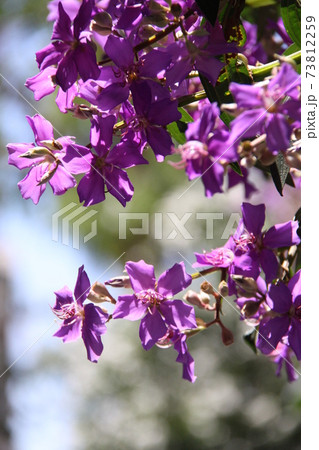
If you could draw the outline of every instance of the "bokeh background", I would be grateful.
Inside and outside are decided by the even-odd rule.
[[[188,341],[189,349],[195,360],[197,381],[193,384],[181,379],[181,365],[175,362],[175,350],[154,348],[148,352],[143,351],[138,338],[138,324],[124,321],[111,322],[103,339],[104,352],[97,365],[88,362],[82,341],[65,345],[51,336],[58,327],[50,307],[54,302],[54,291],[66,284],[73,289],[79,266],[84,263],[91,281],[103,281],[122,273],[125,261],[143,259],[156,266],[157,275],[184,257],[191,263],[195,262],[193,253],[225,244],[221,237],[231,213],[239,213],[245,192],[240,186],[225,194],[206,199],[200,181],[178,199],[189,186],[184,171],[177,171],[165,163],[157,164],[149,153],[150,166],[131,169],[129,175],[135,187],[134,199],[125,210],[112,197],[90,209],[97,211],[97,236],[77,249],[52,240],[52,215],[71,202],[77,202],[76,190],[69,192],[62,198],[54,197],[49,187],[37,206],[21,198],[16,184],[24,175],[7,163],[6,143],[11,142],[33,142],[33,134],[24,117],[38,112],[53,123],[62,135],[76,135],[78,143],[87,144],[90,124],[60,113],[52,96],[36,103],[31,92],[24,87],[25,79],[38,73],[34,53],[49,43],[52,27],[46,22],[47,10],[46,1],[24,0],[5,0],[0,3],[0,162],[1,166],[0,177],[0,364],[1,374],[14,363],[0,379],[0,450],[99,450],[222,449],[267,450],[300,449],[300,381],[289,385],[284,374],[279,379],[275,375],[275,366],[261,355],[256,356],[244,342],[241,335],[250,328],[240,321],[231,299],[224,306],[224,323],[235,332],[235,343],[228,348],[222,345],[219,329],[212,328]],[[264,202],[267,208],[267,226],[291,219],[299,207],[299,191],[286,186],[282,199],[269,180],[252,171],[251,179],[259,190],[249,201],[256,204]],[[118,238],[119,214],[125,212],[150,213],[150,236],[127,234],[125,241]],[[174,212],[180,218],[187,212],[193,213],[186,226],[193,238],[185,240],[179,232],[174,240],[166,238],[174,228],[166,216],[166,212]],[[223,212],[224,220],[214,221],[214,240],[206,240],[204,222],[196,219],[197,212]],[[154,215],[157,211],[163,213],[163,240],[154,239]],[[256,18],[275,11],[272,5],[255,10]],[[89,222],[80,229],[82,237],[91,230]],[[140,222],[131,221],[129,227],[139,226]],[[189,263],[185,262],[188,272],[193,271]]]

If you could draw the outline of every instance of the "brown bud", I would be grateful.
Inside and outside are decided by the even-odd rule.
[[[203,292],[211,295],[214,295],[214,290],[212,286],[209,282],[205,281],[201,284],[200,288]]]
[[[105,286],[105,285],[99,282],[95,282],[92,286],[88,296],[88,299],[95,303],[111,302],[111,303],[115,304],[117,302],[116,301],[109,292]]]
[[[199,294],[192,290],[190,290],[184,295],[183,299],[185,300],[192,305],[197,306],[201,308],[204,308],[201,297]]]
[[[222,341],[225,346],[231,345],[234,341],[234,337],[232,332],[221,323],[220,324],[222,332]]]
[[[241,275],[231,275],[231,277],[239,288],[246,292],[248,294],[250,294],[250,297],[255,294],[258,290],[258,287],[256,282],[253,278],[249,277],[245,277]]]
[[[109,13],[104,12],[100,12],[95,15],[91,23],[91,30],[96,32],[101,35],[106,36],[111,33],[112,29],[112,18]]]
[[[227,296],[229,292],[228,287],[227,281],[223,280],[219,283],[218,290],[219,292],[222,297],[223,297]]]
[[[243,315],[248,318],[253,316],[257,313],[260,306],[260,302],[258,301],[257,301],[250,300],[246,302],[243,307],[242,310]]]
[[[130,280],[128,276],[122,275],[124,276],[115,277],[105,282],[104,284],[112,287],[121,288],[131,288],[131,285]]]

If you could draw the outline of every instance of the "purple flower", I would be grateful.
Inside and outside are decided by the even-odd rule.
[[[57,64],[56,83],[66,92],[76,81],[78,74],[85,81],[91,78],[94,79],[98,78],[100,71],[97,65],[95,52],[88,38],[88,33],[83,33],[87,28],[91,20],[92,9],[94,5],[94,0],[83,0],[78,12],[73,21],[73,30],[71,26],[71,19],[65,11],[61,2],[59,2],[58,9],[58,17],[54,25],[52,39],[53,43],[36,53],[38,65],[41,70],[53,64]]]
[[[55,140],[51,123],[38,114],[32,117],[26,116],[27,120],[33,131],[36,145],[32,143],[28,143],[7,144],[9,155],[8,163],[20,169],[31,168],[25,178],[18,183],[18,186],[23,198],[28,199],[30,197],[34,204],[37,204],[46,187],[47,182],[50,184],[55,195],[62,195],[69,189],[76,185],[76,181],[63,164],[63,159],[65,155],[65,149],[66,145],[73,145],[71,138],[66,136]]]
[[[80,202],[84,202],[84,206],[89,206],[105,200],[105,189],[119,201],[124,207],[128,201],[130,201],[133,195],[134,189],[124,169],[140,164],[147,164],[147,161],[140,155],[140,145],[133,138],[132,134],[128,133],[122,141],[111,149],[113,134],[113,128],[115,121],[115,116],[110,115],[105,118],[99,117],[93,119],[91,131],[91,142],[94,148],[95,152],[90,151],[87,147],[73,146],[68,146],[64,162],[67,168],[73,173],[85,173],[78,186],[78,193]]]
[[[289,64],[285,63],[278,72],[276,76],[271,79],[269,83],[265,82],[257,83],[253,86],[234,83],[230,83],[230,89],[236,101],[238,108],[244,108],[243,112],[231,122],[231,135],[234,142],[242,140],[245,138],[254,138],[258,134],[267,133],[266,143],[269,149],[274,155],[280,151],[284,151],[290,147],[290,140],[293,127],[291,123],[290,118],[296,121],[300,121],[300,75]],[[286,96],[290,98],[286,102]]]
[[[195,253],[195,255],[197,262],[193,264],[193,267],[197,267],[210,266],[214,267],[225,268],[230,266],[234,258],[234,254],[230,249],[224,247],[220,248],[213,249],[209,252],[204,252],[203,254]]]
[[[34,76],[27,79],[25,85],[29,89],[34,93],[34,97],[37,102],[44,97],[53,93],[56,87],[56,81],[55,77],[57,69],[50,66],[41,71]],[[70,110],[73,105],[73,101],[78,92],[77,86],[73,84],[68,90],[64,92],[61,88],[58,89],[58,93],[56,98],[56,102],[59,108],[62,113],[67,113],[69,108]]]
[[[178,354],[176,361],[183,365],[183,378],[193,383],[194,383],[197,377],[194,374],[194,360],[188,351],[187,344],[186,345],[187,335],[181,332],[177,329],[170,326],[167,331],[166,335],[157,342],[156,345],[161,348],[168,348],[173,344],[175,349]]]
[[[288,345],[292,348],[298,360],[301,360],[301,281],[300,276],[301,274],[300,269],[291,279],[287,286],[282,282],[270,286],[267,296],[267,302],[271,310],[261,321],[259,327],[259,332],[256,345],[264,354],[268,354],[275,349],[284,336],[287,336]]]
[[[233,144],[229,140],[229,133],[226,127],[219,119],[219,109],[216,102],[204,107],[200,118],[189,124],[186,133],[187,142],[175,149],[175,152],[181,154],[182,160],[177,163],[170,163],[176,168],[185,168],[189,180],[201,177],[203,183],[205,188],[205,196],[210,197],[217,193],[223,192],[222,188],[224,176],[224,169],[223,164],[227,163],[231,161],[236,161],[238,157]]]
[[[102,110],[109,111],[119,104],[124,102],[128,98],[131,85],[145,79],[153,79],[157,78],[158,73],[164,70],[170,62],[170,58],[168,54],[158,50],[152,50],[135,61],[135,56],[132,45],[127,39],[119,38],[111,35],[109,36],[104,49],[106,53],[116,65],[116,67],[112,66],[108,67],[109,80],[106,85],[101,91],[97,98],[97,104]]]
[[[155,90],[156,83],[152,83],[144,81],[139,83],[134,83],[131,87],[134,107],[136,112],[135,116],[130,117],[131,127],[138,135],[142,143],[148,142],[153,151],[158,161],[162,162],[166,156],[170,154],[173,144],[169,133],[166,131],[165,126],[181,118],[181,114],[178,110],[178,104],[177,100],[172,101],[169,97],[169,91],[160,86]]]
[[[265,220],[265,204],[255,205],[247,203],[242,203],[242,210],[243,217],[240,221],[237,229],[235,233],[229,240],[226,247],[232,250],[235,256],[233,264],[231,268],[231,273],[257,278],[260,272],[260,265],[265,274],[267,283],[271,282],[277,276],[278,266],[278,261],[273,249],[290,246],[300,243],[300,239],[297,234],[298,225],[298,221],[290,221],[271,227],[268,231],[264,232],[262,230]]]
[[[215,84],[222,68],[226,64],[214,57],[227,53],[237,52],[237,48],[234,44],[226,43],[223,32],[218,22],[213,29],[210,25],[207,25],[208,30],[206,35],[202,36],[195,36],[189,35],[186,43],[180,40],[168,46],[167,51],[172,59],[172,64],[166,72],[167,85],[171,86],[177,83],[181,83],[192,70],[197,70],[205,76],[213,84]]]
[[[289,383],[295,381],[298,379],[298,375],[293,365],[291,358],[293,352],[289,346],[281,342],[279,342],[276,349],[268,355],[277,365],[276,376],[280,376],[283,365],[284,364],[288,379]]]
[[[119,297],[113,315],[114,319],[124,318],[128,320],[137,320],[142,319],[140,325],[139,334],[142,345],[145,350],[149,350],[159,340],[165,336],[169,327],[171,326],[180,330],[188,329],[197,327],[194,310],[192,306],[186,305],[182,300],[167,300],[190,285],[192,281],[192,276],[186,273],[184,263],[178,263],[162,274],[156,282],[153,266],[146,264],[142,259],[138,262],[128,262],[125,267],[130,279],[134,294]]]
[[[87,352],[88,359],[93,362],[97,362],[103,350],[103,345],[100,336],[106,332],[106,328],[105,324],[110,316],[100,308],[92,303],[83,304],[89,294],[90,288],[90,282],[86,273],[83,264],[79,269],[76,283],[74,291],[74,297],[67,285],[55,293],[56,297],[56,303],[52,310],[63,321],[62,325],[58,331],[53,335],[57,337],[62,338],[63,342],[68,342],[76,340],[80,337],[83,339]]]

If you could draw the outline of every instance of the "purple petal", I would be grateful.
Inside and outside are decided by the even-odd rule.
[[[151,104],[148,110],[147,118],[150,124],[161,125],[163,126],[180,119],[182,114],[177,110],[178,104],[177,100],[173,101],[169,99],[164,99],[157,102]],[[165,114],[162,112],[165,111]]]
[[[130,43],[127,39],[117,37],[110,35],[108,39],[104,48],[106,55],[120,68],[125,70],[129,69],[134,62],[134,53],[132,47]]]
[[[44,97],[54,92],[56,86],[51,78],[56,74],[56,69],[52,67],[48,67],[36,75],[27,79],[25,85],[29,89],[34,93],[34,97],[37,102]]]
[[[73,101],[77,94],[78,94],[78,90],[76,85],[75,84],[72,86],[64,92],[61,88],[58,89],[58,93],[56,99],[56,103],[61,112],[65,114],[66,113],[68,112],[68,109],[71,109],[73,105]]]
[[[45,183],[40,185],[38,185],[41,179],[45,172],[45,169],[42,164],[41,165],[33,167],[26,176],[25,178],[18,183],[18,186],[22,196],[25,199],[31,199],[34,204],[38,204],[40,198],[44,191],[45,191],[46,185]]]
[[[278,224],[272,227],[266,232],[264,237],[263,242],[266,247],[272,248],[276,248],[285,247],[300,243],[300,239],[297,234],[297,230],[299,226],[298,221],[291,221],[280,224]]]
[[[296,90],[296,87],[300,85],[301,79],[300,75],[296,72],[290,64],[284,63],[281,68],[277,75],[269,82],[268,87],[268,91],[281,91],[287,95],[292,94],[291,90],[292,91]]]
[[[229,88],[237,104],[238,108],[250,108],[263,107],[262,88],[256,85],[250,85],[240,84],[233,82],[229,84]]]
[[[78,275],[74,291],[75,298],[78,304],[82,305],[88,294],[91,286],[90,283],[88,276],[85,270],[84,269],[84,265],[83,265],[79,268],[78,273]]]
[[[129,94],[129,87],[125,85],[123,87],[123,83],[112,83],[112,84],[103,89],[96,99],[98,107],[104,111],[108,111],[113,109],[118,105],[124,102],[128,98]]]
[[[60,195],[64,194],[67,190],[72,188],[76,186],[76,181],[72,175],[63,167],[60,165],[53,176],[49,181],[49,183],[51,186],[54,194],[56,195]]]
[[[292,322],[290,330],[288,334],[288,342],[292,349],[295,353],[298,360],[301,360],[301,322],[295,319],[292,319]]]
[[[77,174],[89,172],[92,166],[92,162],[94,157],[90,150],[86,147],[71,143],[65,145],[66,153],[62,160],[64,166],[70,173]]]
[[[139,70],[140,76],[150,78],[157,78],[158,73],[167,68],[172,58],[166,53],[162,51],[158,50],[151,50],[150,52],[141,58],[143,62]]]
[[[112,144],[113,138],[113,127],[115,123],[116,119],[114,115],[109,115],[106,117],[99,117],[97,116],[93,118],[92,123],[90,135],[90,140],[93,146],[96,149],[99,156],[103,156],[107,152],[109,148]],[[99,152],[100,146],[104,149]]]
[[[166,334],[167,330],[165,323],[157,309],[155,309],[152,314],[148,313],[141,321],[139,331],[139,336],[141,340],[142,345],[145,350],[149,350],[153,346],[157,343],[156,342]]]
[[[265,274],[265,278],[267,283],[270,283],[277,277],[278,273],[278,261],[276,256],[272,250],[267,249],[263,249],[260,254],[260,263],[263,270]]]
[[[108,314],[103,312],[100,307],[96,307],[92,302],[84,306],[85,318],[83,322],[82,331],[82,337],[87,351],[87,355],[88,359],[92,362],[97,362],[103,350],[103,345],[100,336],[106,332],[106,328],[105,323],[108,318]]]
[[[287,121],[285,117],[281,114],[277,113],[278,114],[272,114],[271,117],[267,118],[266,126],[265,126],[267,134],[266,142],[268,147],[270,151],[275,152],[284,151],[290,147],[290,139],[293,127]]]
[[[275,350],[279,342],[283,336],[287,333],[290,324],[290,320],[287,316],[285,317],[277,317],[269,320],[268,322],[262,321],[259,326],[259,333],[258,333],[256,346],[263,354],[268,354]]]
[[[96,55],[94,50],[91,45],[87,43],[88,44],[79,44],[75,49],[73,53],[73,61],[75,62],[76,66],[81,78],[85,81],[89,79],[96,80],[100,74],[100,70],[97,64],[96,59]]]
[[[242,206],[242,212],[244,224],[246,228],[249,233],[253,233],[255,237],[260,236],[265,220],[265,204],[255,205],[243,202]]]
[[[224,169],[220,164],[212,163],[210,159],[206,158],[203,165],[202,179],[205,189],[205,193],[206,197],[212,197],[215,193],[219,193],[223,192],[222,187],[223,183]]]
[[[73,298],[73,294],[71,290],[66,286],[63,287],[63,288],[58,291],[54,292],[54,293],[56,296],[56,303],[53,309],[61,309],[61,306],[67,304],[71,304],[74,302]]]
[[[106,176],[105,182],[109,193],[115,197],[123,206],[126,206],[126,203],[131,200],[134,192],[133,186],[127,174],[124,170],[117,168],[113,166],[108,172]]]
[[[95,3],[91,0],[83,0],[83,1],[76,16],[74,20],[74,36],[77,40],[78,39],[81,32],[85,30],[88,26],[90,24],[92,11],[94,4]]]
[[[157,291],[161,294],[166,297],[173,297],[177,293],[183,290],[190,285],[192,281],[192,277],[186,271],[185,267],[184,262],[177,263],[162,274],[160,276],[158,280]]]
[[[147,140],[155,155],[158,162],[162,162],[166,156],[171,154],[171,150],[173,146],[172,140],[168,132],[164,128],[155,126],[150,126],[145,129]]]
[[[225,65],[226,64],[222,62],[215,58],[207,57],[206,51],[201,57],[200,53],[196,58],[195,66],[197,70],[203,74],[213,85],[215,85],[221,70]]]
[[[288,284],[288,288],[290,289],[293,299],[293,303],[294,303],[296,307],[299,307],[301,303],[301,270],[299,270],[291,279]]]
[[[39,70],[43,70],[53,65],[58,64],[65,52],[69,49],[69,45],[61,42],[55,42],[51,44],[36,52],[36,60],[38,64]]]
[[[267,111],[263,108],[259,108],[257,109],[247,110],[242,113],[236,118],[231,122],[231,136],[230,141],[237,144],[242,140],[246,138],[255,138],[256,134],[261,134],[263,131],[263,126],[267,116]]]
[[[73,35],[71,31],[71,20],[67,13],[65,11],[63,6],[61,2],[59,2],[58,7],[58,13],[59,11],[58,17],[53,27],[53,33],[51,39],[52,40],[58,40],[67,42],[71,43],[73,40]]]
[[[140,153],[140,144],[132,139],[127,139],[124,141],[122,141],[111,150],[106,159],[109,164],[113,164],[121,168],[127,168],[135,166],[141,164],[148,164],[148,160],[144,159]]]
[[[104,185],[105,185],[104,177],[99,173],[92,169],[91,171],[82,178],[78,185],[77,191],[79,196],[79,201],[83,203],[84,206],[89,206],[104,201],[105,199]]]
[[[42,116],[38,114],[37,114],[32,117],[28,116],[26,116],[26,118],[34,134],[37,145],[41,146],[41,141],[44,140],[53,140],[54,138],[53,127],[51,123]]]
[[[144,290],[151,289],[155,289],[155,283],[156,281],[154,271],[154,267],[148,264],[143,260],[139,260],[141,261],[135,262],[130,261],[126,263],[125,268],[130,278],[131,283],[133,290],[137,293]]]
[[[117,319],[122,318],[133,321],[141,319],[147,311],[147,305],[145,305],[134,295],[128,295],[124,296],[119,296],[117,302],[116,306],[112,315],[113,319]]]
[[[159,308],[161,312],[165,319],[165,322],[173,326],[175,326],[180,330],[197,328],[195,313],[193,307],[184,303],[183,301],[179,300],[174,300],[172,301],[168,300],[161,303]]]
[[[292,296],[290,291],[288,287],[284,283],[280,282],[279,284],[275,285],[271,285],[269,291],[267,295],[267,300],[272,310],[278,313],[283,314],[288,313],[292,305]]]
[[[63,342],[69,342],[77,340],[80,337],[81,333],[81,328],[82,320],[78,318],[75,322],[69,325],[62,325],[60,328],[53,336],[61,338]]]
[[[8,164],[13,165],[19,169],[23,169],[28,168],[41,161],[42,157],[34,159],[24,158],[26,157],[19,157],[34,147],[33,143],[28,144],[24,143],[7,143],[7,148],[9,155],[8,160]]]
[[[62,91],[67,91],[75,82],[77,78],[78,72],[76,64],[74,58],[74,50],[69,50],[59,63],[56,74],[56,81],[59,86],[64,90]]]

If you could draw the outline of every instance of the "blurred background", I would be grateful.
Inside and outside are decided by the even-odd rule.
[[[92,223],[88,221],[81,226],[80,249],[63,244],[59,229],[59,240],[53,240],[52,217],[63,208],[78,201],[75,189],[58,199],[48,187],[37,206],[21,197],[16,183],[26,174],[7,164],[6,144],[10,142],[33,142],[33,134],[24,117],[38,112],[48,119],[62,135],[74,135],[80,144],[87,144],[90,124],[60,113],[52,96],[35,103],[32,93],[24,87],[25,79],[38,73],[34,53],[49,43],[53,25],[46,21],[47,12],[46,2],[26,0],[5,0],[0,3],[0,91],[0,204],[0,376],[0,450],[89,450],[226,449],[266,449],[300,449],[300,380],[289,385],[284,372],[280,378],[275,377],[275,365],[261,355],[256,356],[244,342],[241,335],[250,328],[240,321],[231,298],[223,307],[225,324],[235,332],[235,343],[229,347],[223,347],[219,329],[213,327],[188,341],[190,352],[195,360],[195,372],[198,377],[194,385],[181,379],[182,367],[175,362],[175,350],[154,348],[148,352],[143,351],[138,338],[138,323],[125,321],[111,322],[103,339],[104,351],[97,365],[88,362],[82,341],[64,345],[51,335],[59,328],[50,308],[55,302],[54,291],[67,284],[73,291],[79,265],[84,264],[92,284],[95,280],[104,281],[122,273],[125,261],[142,259],[156,266],[157,276],[184,256],[187,272],[193,272],[191,265],[195,260],[193,253],[224,245],[222,234],[230,218],[239,212],[245,194],[241,185],[224,194],[207,199],[200,181],[184,194],[189,185],[184,172],[175,170],[166,163],[156,164],[152,154],[148,154],[149,166],[130,169],[128,173],[135,188],[135,195],[125,211],[113,197],[88,209],[96,212],[97,235],[84,244],[83,237],[90,232]],[[292,219],[299,206],[299,191],[286,186],[282,199],[269,180],[252,171],[251,180],[259,190],[249,199],[253,204],[266,203],[267,226]],[[119,239],[119,213],[150,213],[150,235],[134,235],[128,230],[126,239]],[[174,212],[180,219],[187,213],[192,213],[185,227],[193,239],[185,239],[178,231],[175,239],[167,239],[174,227],[166,214]],[[196,219],[196,213],[223,213],[224,219],[214,221],[214,239],[206,239],[205,221]],[[163,239],[154,239],[154,213],[163,213]],[[274,12],[271,6],[254,10],[258,17]],[[140,227],[140,221],[129,221],[129,227]],[[199,289],[200,281],[191,288]],[[114,296],[122,292],[113,290]]]

